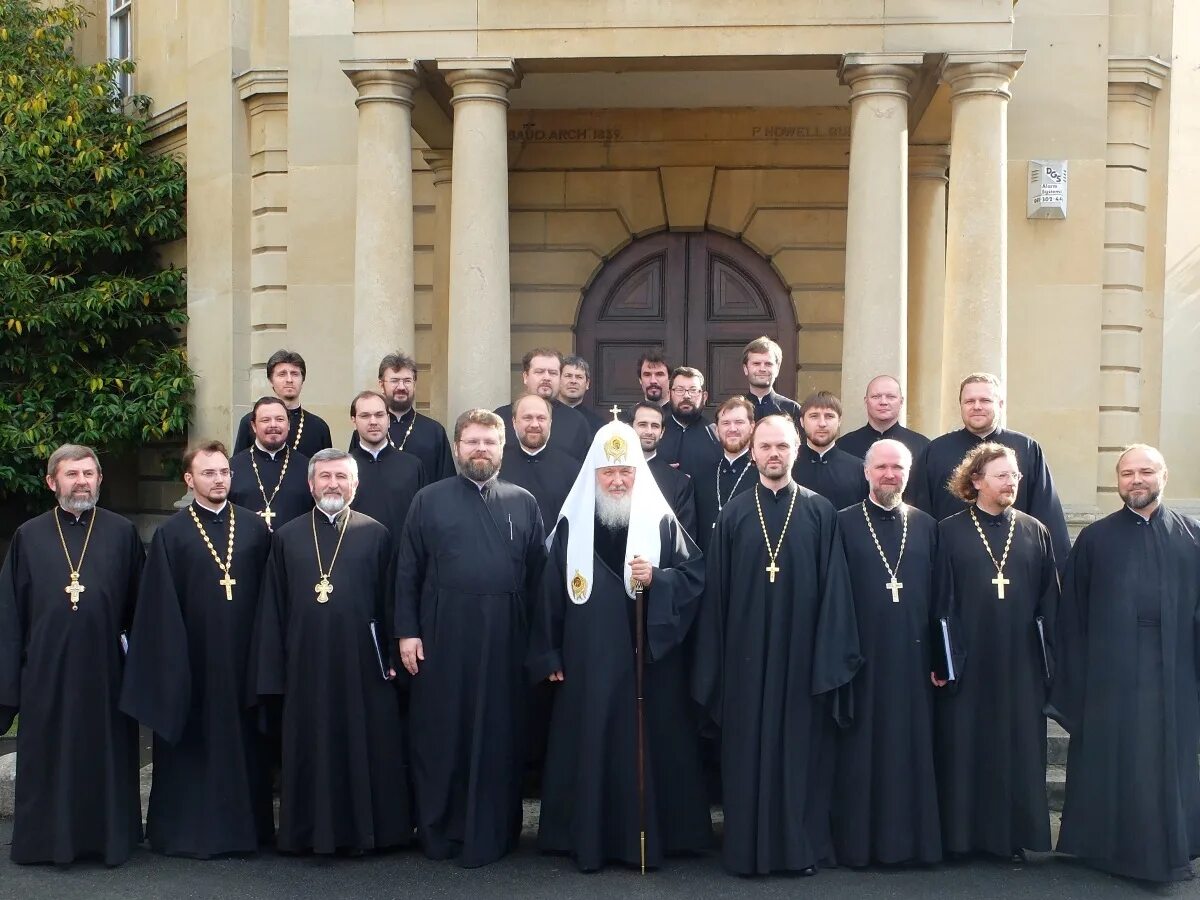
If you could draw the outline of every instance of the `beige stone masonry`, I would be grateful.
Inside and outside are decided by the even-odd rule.
[[[941,403],[945,304],[947,172],[951,149],[945,144],[928,145],[910,144],[908,162],[909,195],[908,200],[909,243],[908,250],[908,318],[909,336],[908,375],[904,390],[906,395],[907,425],[923,434],[939,434],[952,421],[957,409],[942,410]]]

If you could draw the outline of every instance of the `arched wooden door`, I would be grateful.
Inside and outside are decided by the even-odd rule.
[[[762,257],[736,239],[712,232],[662,232],[632,242],[604,266],[583,296],[575,331],[577,352],[593,364],[593,405],[603,410],[615,403],[624,406],[641,399],[636,370],[637,357],[652,348],[662,348],[671,366],[690,365],[705,373],[710,407],[746,389],[740,361],[744,344],[761,335],[769,335],[783,347],[783,360],[776,390],[794,397],[796,324],[789,291]]]

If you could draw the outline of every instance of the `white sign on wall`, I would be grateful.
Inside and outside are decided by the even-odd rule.
[[[1067,214],[1068,186],[1068,160],[1029,160],[1028,168],[1027,219],[1065,219]]]

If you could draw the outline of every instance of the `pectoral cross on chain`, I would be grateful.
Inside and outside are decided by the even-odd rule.
[[[769,582],[774,584],[776,575],[780,570],[773,560],[772,560],[765,570],[769,575]]]
[[[219,585],[225,588],[226,601],[233,601],[233,596],[232,587],[237,583],[235,579],[232,578],[228,572],[226,572],[225,577],[218,582]]]
[[[72,611],[77,611],[79,600],[79,595],[86,590],[85,586],[78,581],[78,575],[72,572],[70,583],[64,588],[64,592],[69,594],[72,607]]]
[[[1002,572],[998,572],[996,577],[990,581],[996,586],[998,599],[1005,599],[1005,593],[1004,586],[1011,583],[1009,579],[1005,578]]]
[[[314,586],[317,596],[317,602],[323,604],[329,602],[329,594],[333,592],[333,586],[327,577],[323,576],[319,582]]]
[[[272,523],[277,514],[272,511],[269,506],[263,510],[256,513],[265,520],[269,530],[273,530]]]
[[[900,601],[899,591],[903,588],[904,584],[899,582],[893,574],[892,579],[885,584],[885,588],[891,591],[893,603],[899,603]]]

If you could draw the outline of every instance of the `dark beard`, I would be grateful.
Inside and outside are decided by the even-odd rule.
[[[672,415],[681,425],[690,426],[696,424],[701,420],[703,413],[702,407],[696,407],[694,411],[690,413],[683,413],[678,411],[672,402],[671,409]]]

